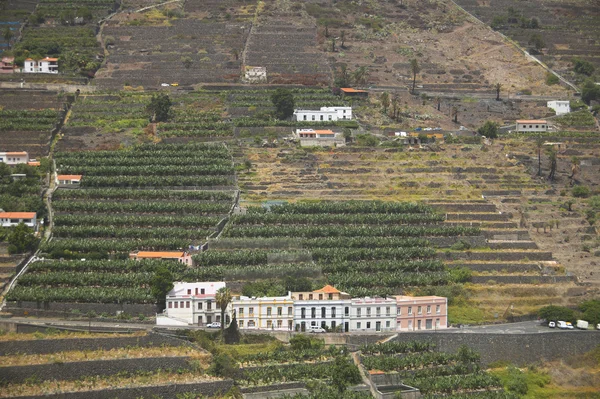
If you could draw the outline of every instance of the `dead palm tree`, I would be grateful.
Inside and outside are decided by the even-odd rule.
[[[225,317],[225,312],[229,304],[232,300],[232,297],[230,289],[226,287],[221,287],[223,288],[218,289],[215,295],[215,301],[221,312],[221,336],[222,338],[226,322]]]
[[[415,59],[411,59],[410,62],[410,68],[411,72],[413,75],[413,82],[412,89],[411,93],[414,94],[415,92],[416,79],[416,75],[420,72],[420,67],[417,60]]]
[[[540,176],[542,175],[541,168],[541,154],[544,142],[543,136],[539,135],[536,138],[536,146],[538,153],[538,170],[537,175]]]
[[[496,101],[499,101],[500,99],[500,93],[502,86],[502,84],[500,83],[496,83],[494,86],[494,88],[496,92]]]
[[[575,176],[576,174],[580,172],[580,160],[575,156],[574,155],[571,159],[571,174],[568,178],[572,180]]]
[[[556,152],[553,148],[551,149],[550,149],[548,153],[550,161],[550,172],[548,178],[551,182],[554,180],[557,167],[557,157]]]

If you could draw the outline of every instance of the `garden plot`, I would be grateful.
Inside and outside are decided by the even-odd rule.
[[[5,91],[0,98],[0,150],[5,151],[27,151],[32,159],[48,155],[52,130],[59,124],[64,98],[60,97],[54,92],[37,92]]]
[[[109,57],[107,63],[97,74],[97,84],[102,87],[119,89],[125,86],[141,86],[147,89],[160,87],[164,83],[176,83],[181,86],[188,86],[201,83],[239,82],[241,62],[238,58],[242,51],[250,25],[238,23],[215,23],[188,19],[172,20],[169,26],[128,26],[110,22],[104,29],[104,40],[113,39],[115,44],[109,47]]]
[[[268,18],[254,27],[248,41],[245,56],[245,66],[266,66],[269,83],[276,83],[318,85],[329,84],[331,77],[331,70],[327,62],[325,55],[316,49],[317,26],[295,24],[287,20]]]
[[[58,174],[83,174],[79,188],[60,188],[54,193],[52,206],[54,214],[53,239],[40,247],[45,259],[65,259],[33,263],[10,295],[11,300],[20,301],[120,303],[153,303],[155,299],[150,296],[149,283],[156,268],[165,265],[180,274],[186,266],[179,263],[92,260],[110,258],[127,259],[129,253],[136,250],[162,251],[187,250],[190,246],[199,247],[214,232],[219,221],[229,213],[233,199],[233,166],[226,147],[217,145],[151,145],[142,145],[126,151],[109,151],[58,153],[55,157]],[[68,259],[89,259],[83,262]]]
[[[93,19],[97,20],[108,15],[108,14],[117,10],[119,5],[118,1],[112,0],[40,0],[35,12],[43,14],[47,18],[59,18],[70,13],[77,15],[81,15],[90,13]]]

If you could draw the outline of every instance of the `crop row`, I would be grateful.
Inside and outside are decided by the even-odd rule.
[[[202,130],[198,129],[190,130],[184,130],[181,129],[177,130],[173,130],[163,131],[159,130],[160,137],[224,137],[233,135],[232,129],[226,130]]]
[[[153,303],[155,299],[151,296],[150,289],[132,287],[122,288],[90,287],[81,286],[77,287],[50,287],[42,289],[36,286],[28,287],[18,285],[9,292],[7,299],[9,301],[25,301],[48,302],[85,302],[108,303]]]
[[[151,228],[125,227],[114,228],[113,226],[91,226],[56,226],[53,230],[54,237],[61,238],[135,238],[140,239],[159,238],[182,239],[195,239],[207,236],[213,232],[209,230],[187,229],[183,229],[180,227],[155,227]]]
[[[52,260],[38,261],[31,264],[28,268],[28,272],[34,273],[53,272],[75,272],[86,273],[90,272],[105,273],[119,273],[123,274],[134,273],[151,273],[160,267],[167,267],[172,273],[177,273],[186,268],[183,264],[176,262],[166,262],[162,260],[145,259],[143,260],[94,260],[93,259],[83,261],[79,260],[65,261]]]
[[[162,123],[159,125],[159,129],[161,132],[175,130],[206,130],[227,131],[231,131],[232,127],[230,123],[222,122],[202,121],[204,122],[193,122],[183,123],[179,122],[169,123]]]
[[[60,201],[52,203],[54,210],[60,212],[77,212],[100,213],[125,213],[129,212],[142,213],[164,213],[187,214],[224,214],[229,211],[230,205],[226,203],[196,202],[184,202],[176,201],[152,202],[148,201],[132,202],[119,202],[109,201],[105,202],[79,201]]]
[[[323,201],[321,202],[309,202],[289,203],[271,206],[269,210],[262,208],[250,208],[248,212],[257,213],[294,214],[315,214],[319,215],[336,214],[369,214],[382,213],[387,214],[410,213],[434,213],[432,208],[428,205],[410,202],[393,202],[371,201],[349,201],[331,202]]]
[[[148,165],[126,166],[119,165],[117,166],[108,165],[98,166],[71,166],[69,165],[60,167],[60,174],[83,174],[88,178],[92,176],[102,176],[106,177],[111,176],[145,176],[149,175],[156,176],[167,176],[200,175],[204,176],[219,175],[231,175],[234,173],[232,164],[227,165]]]
[[[36,286],[40,288],[61,287],[117,287],[148,288],[155,273],[131,273],[125,274],[117,272],[115,273],[101,273],[96,271],[87,273],[58,271],[60,272],[32,273],[27,273],[19,279],[19,285],[25,287]]]
[[[189,240],[173,239],[162,238],[164,239],[67,239],[56,239],[44,244],[40,248],[42,252],[49,253],[57,251],[67,251],[84,253],[95,252],[101,253],[114,252],[129,252],[137,249],[158,251],[163,250],[171,250],[175,248],[186,249],[190,244]]]
[[[311,349],[295,350],[289,350],[282,347],[270,352],[260,352],[246,355],[241,357],[240,362],[242,365],[247,364],[263,364],[269,362],[284,363],[288,362],[315,361],[320,361],[328,359],[332,357],[343,355],[345,349],[332,346],[326,350],[309,348]]]
[[[396,341],[391,341],[380,343],[368,344],[362,345],[360,349],[363,354],[372,355],[380,355],[415,353],[428,352],[434,350],[436,346],[433,343],[425,341],[408,341],[404,342]]]
[[[352,272],[328,274],[327,279],[328,283],[350,292],[355,288],[367,289],[384,287],[390,289],[390,295],[397,287],[434,286],[446,285],[454,280],[452,275],[448,272],[444,271],[420,273],[395,272],[375,273],[366,274],[354,271]]]
[[[333,368],[330,363],[299,363],[289,365],[282,367],[277,365],[248,369],[244,369],[242,379],[255,385],[260,383],[264,384],[268,384],[280,381],[303,381],[316,379],[319,380],[329,379],[334,377],[332,374]],[[356,379],[348,382],[354,384],[360,382],[360,374],[356,373]],[[350,361],[345,359],[346,363]],[[356,367],[353,365],[350,367]]]
[[[216,225],[223,218],[219,217],[199,216],[192,215],[190,216],[179,216],[169,215],[165,216],[157,215],[124,215],[116,216],[104,214],[76,214],[74,215],[55,215],[53,223],[57,226],[83,226],[87,225],[116,227],[139,226],[150,226],[154,227],[165,226],[176,226],[182,228],[204,228]]]
[[[304,238],[327,237],[414,237],[441,236],[447,237],[452,236],[465,236],[476,235],[480,232],[479,228],[459,226],[449,226],[444,225],[434,226],[339,226],[332,225],[318,226],[303,226],[289,225],[273,227],[274,226],[258,226],[240,227],[235,226],[228,226],[222,236],[227,237],[291,237]]]
[[[157,190],[133,190],[106,188],[104,189],[97,189],[57,190],[53,195],[53,200],[64,199],[83,199],[87,200],[96,199],[122,199],[151,200],[163,199],[182,200],[210,201],[217,202],[221,201],[232,202],[233,196],[232,192],[210,191],[197,191],[193,190],[185,191]]]
[[[226,147],[218,145],[202,144],[162,144],[158,145],[154,144],[142,144],[130,150],[116,151],[71,152],[69,153],[61,153],[57,154],[58,158],[90,159],[101,158],[118,158],[126,156],[132,157],[155,156],[153,157],[170,156],[182,157],[185,158],[189,156],[218,157],[229,157]]]
[[[451,364],[460,361],[464,362],[462,357],[456,354],[441,352],[421,352],[417,353],[406,354],[402,356],[368,356],[362,358],[362,362],[368,370],[395,371],[418,369],[432,366],[445,365]],[[479,355],[475,354],[472,359],[467,359],[467,362],[479,361]]]
[[[231,177],[203,176],[191,176],[187,175],[171,176],[148,176],[144,175],[138,176],[86,176],[81,181],[81,187],[122,187],[126,188],[131,187],[177,187],[192,186],[199,187],[222,186],[231,186],[233,182]]]
[[[420,224],[438,223],[444,221],[445,217],[441,214],[429,213],[395,213],[391,214],[387,213],[326,214],[308,214],[286,213],[282,214],[278,213],[248,213],[246,214],[233,217],[231,222],[237,225],[282,225],[293,224],[297,225],[350,224],[371,225]]]
[[[408,378],[402,381],[406,385],[418,387],[421,392],[425,394],[432,393],[450,393],[459,391],[462,392],[471,390],[490,389],[497,389],[502,387],[502,383],[497,377],[484,372],[478,372],[473,374],[463,375],[457,375],[443,376],[431,378]]]
[[[208,155],[200,153],[176,154],[169,155],[165,154],[154,156],[146,154],[141,154],[133,156],[118,152],[113,156],[88,157],[90,158],[66,156],[62,154],[58,155],[57,165],[74,166],[102,166],[106,165],[119,166],[144,166],[148,165],[159,166],[208,165],[222,166],[231,164],[231,159],[225,155],[215,154]]]

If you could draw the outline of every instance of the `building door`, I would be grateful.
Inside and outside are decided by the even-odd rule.
[[[350,323],[346,322],[344,324],[344,331],[347,332],[349,331],[349,324]]]
[[[432,319],[426,319],[426,329],[432,329]]]
[[[198,317],[198,322],[197,320],[198,326],[202,326],[202,317],[200,314]]]
[[[421,327],[422,323],[422,320],[417,320],[417,327],[418,325],[417,329],[420,330],[421,330],[422,326]]]
[[[334,322],[333,320],[331,323],[331,329],[334,333],[335,332],[336,324],[335,320]]]
[[[300,327],[301,332],[305,332],[306,330],[306,322],[302,321],[300,326],[301,328]]]
[[[409,332],[411,330],[413,330],[413,320],[408,320],[408,328]]]
[[[212,323],[212,317],[211,315],[207,315],[206,318],[206,323],[208,324]]]
[[[381,323],[382,322],[378,321],[376,323],[376,331],[379,332],[381,331]]]

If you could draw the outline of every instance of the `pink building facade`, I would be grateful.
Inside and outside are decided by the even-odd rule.
[[[435,296],[422,296],[418,297],[406,296],[396,296],[397,308],[397,313],[396,317],[397,323],[397,331],[415,331],[445,329],[448,325],[447,306],[447,298]]]

